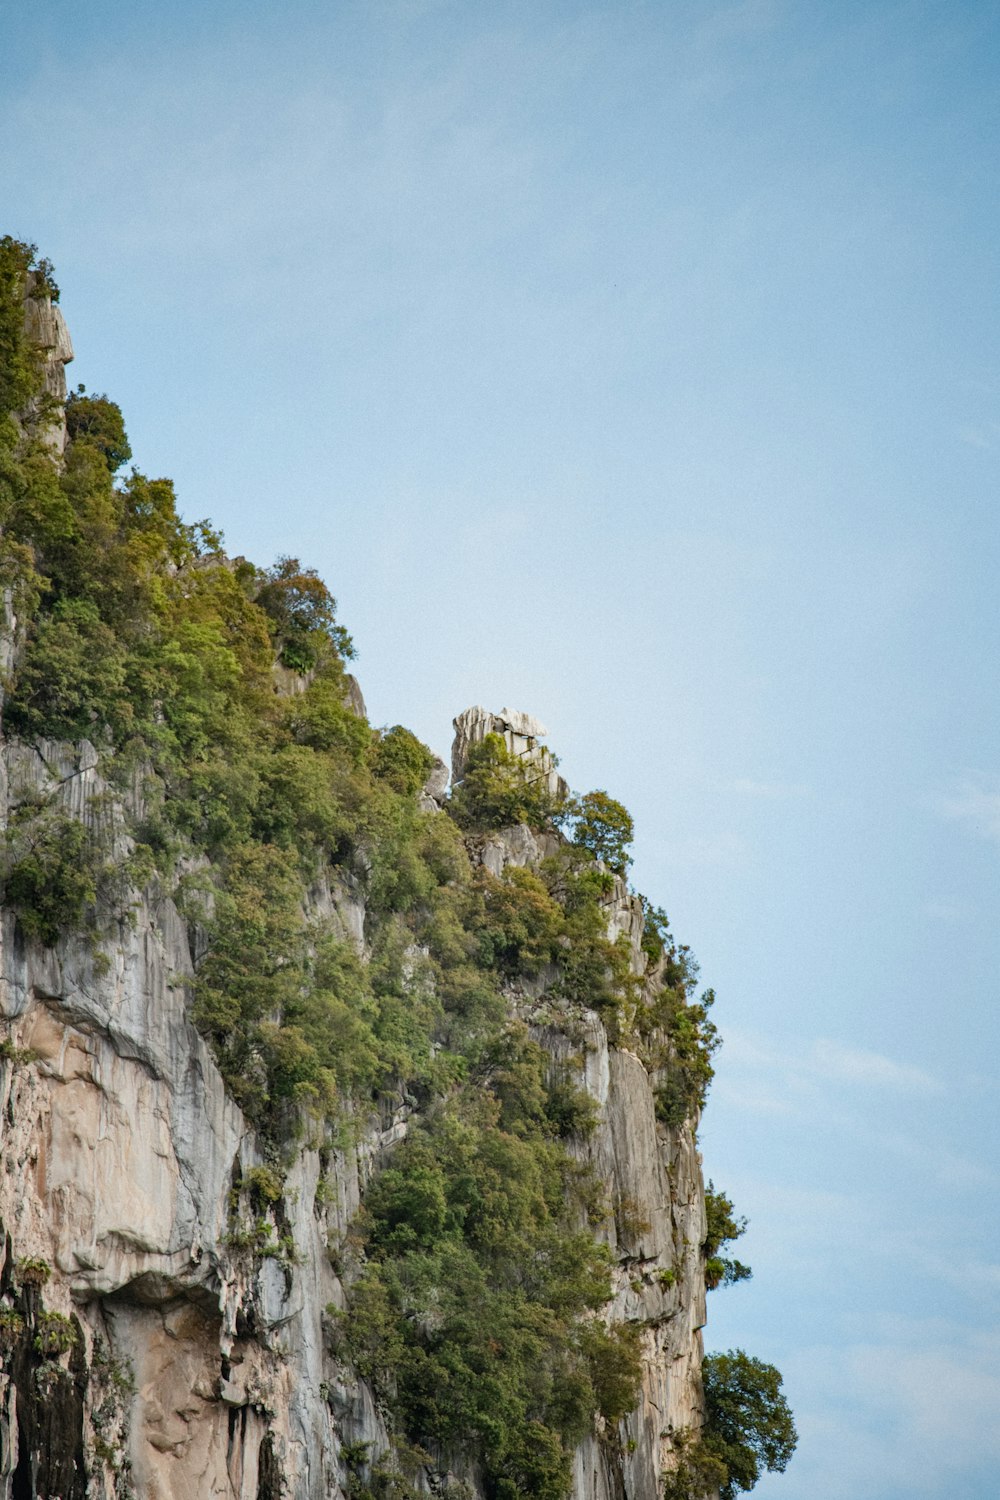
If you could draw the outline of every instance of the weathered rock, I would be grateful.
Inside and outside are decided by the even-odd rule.
[[[428,811],[439,810],[443,805],[449,782],[449,772],[448,767],[444,761],[438,757],[434,757],[432,769],[421,791],[420,803],[423,810]]]
[[[547,733],[543,725],[531,715],[507,709],[494,713],[475,705],[457,716],[454,721],[455,736],[452,751],[452,781],[458,783],[462,779],[470,750],[491,734],[500,734],[510,751],[520,759],[533,778],[544,779],[552,796],[560,798],[568,794],[568,785],[557,772],[551,752],[541,742]]]
[[[34,428],[54,457],[61,458],[66,446],[67,436],[64,404],[67,393],[65,366],[74,360],[74,351],[68,329],[59,306],[46,295],[39,295],[39,278],[36,272],[28,272],[24,305],[25,331],[29,340],[38,347],[43,361],[45,395],[49,400],[37,403],[24,417],[25,425]]]
[[[367,712],[364,698],[358,680],[351,674],[346,674],[344,679],[345,685],[345,700],[354,713],[362,718],[367,718]]]

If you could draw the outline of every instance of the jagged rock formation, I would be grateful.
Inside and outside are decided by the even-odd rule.
[[[26,280],[24,303],[25,334],[42,352],[44,367],[44,393],[24,415],[25,426],[37,428],[42,440],[56,459],[60,458],[66,447],[67,435],[65,409],[67,390],[65,366],[74,360],[74,351],[68,328],[60,308],[44,291],[44,283],[37,272],[29,271]]]
[[[454,719],[455,734],[451,757],[453,782],[462,781],[470,751],[490,734],[500,735],[508,749],[528,770],[531,778],[545,782],[550,795],[559,799],[568,793],[567,782],[556,772],[554,757],[542,742],[547,734],[545,727],[530,714],[504,708],[495,714],[479,706],[472,706]]]
[[[338,1138],[319,1133],[294,1153],[278,1200],[259,1196],[268,1157],[262,1143],[227,1091],[210,1049],[191,1023],[189,996],[202,941],[198,922],[180,911],[162,881],[119,891],[89,932],[64,934],[52,946],[29,940],[9,908],[0,925],[0,1225],[0,1500],[59,1496],[61,1500],[208,1500],[339,1500],[349,1492],[350,1445],[388,1446],[386,1418],[370,1388],[335,1350],[328,1311],[346,1300],[337,1257],[369,1182],[414,1124],[414,1100],[356,1118]],[[692,1118],[668,1126],[656,1117],[654,1077],[636,1052],[614,1042],[597,1011],[580,1008],[571,1017],[551,1002],[544,974],[514,976],[506,988],[509,1004],[564,1075],[574,1078],[596,1104],[596,1129],[572,1147],[607,1187],[613,1212],[600,1232],[615,1259],[611,1316],[642,1328],[642,1396],[613,1443],[597,1432],[578,1446],[573,1465],[573,1500],[653,1500],[675,1458],[671,1438],[701,1425],[701,1327],[704,1322],[704,1192]],[[0,755],[0,825],[32,798],[54,804],[96,832],[124,870],[143,790],[109,786],[93,744],[7,739]],[[494,732],[558,794],[564,791],[536,720],[525,714],[473,708],[457,717],[452,773],[460,780],[470,748]],[[468,839],[470,856],[493,874],[538,866],[561,840],[517,825]],[[314,910],[366,955],[366,907],[358,880],[328,870],[309,895]],[[641,944],[644,911],[617,875],[603,898],[608,934],[627,942],[632,972],[648,989],[658,978]],[[49,351],[47,390],[61,402],[71,346],[58,310],[33,296],[27,301],[30,335]],[[422,793],[422,808],[443,819],[448,770],[438,761]],[[65,444],[65,423],[49,413],[46,442],[56,462]],[[415,1482],[429,1492],[446,1482],[432,1455]],[[474,1498],[483,1493],[476,1473],[453,1474]],[[281,1252],[261,1252],[260,1225],[280,1240]],[[4,645],[9,660],[16,623],[8,614]],[[364,704],[351,679],[354,708]]]

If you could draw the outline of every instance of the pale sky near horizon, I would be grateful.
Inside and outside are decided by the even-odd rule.
[[[702,1132],[706,1171],[752,1221],[736,1252],[755,1266],[753,1282],[709,1296],[708,1348],[742,1346],[782,1368],[802,1438],[792,1466],[754,1492],[767,1500],[996,1500],[1000,1457],[997,1050],[1000,745],[996,684],[998,613],[1000,10],[992,3],[777,0],[707,3],[404,0],[164,2],[49,3],[4,15],[0,73],[0,230],[33,240],[54,262],[78,356],[68,375],[122,403],[138,467],[174,477],[185,516],[213,518],[234,550],[265,563],[286,552],[319,569],[338,597],[374,722],[407,724],[446,756],[452,715],[476,701],[540,716],[574,788],[605,787],[632,809],[638,829],[634,877],[699,956],[725,1042]]]

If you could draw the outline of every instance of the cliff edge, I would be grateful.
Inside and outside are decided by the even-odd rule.
[[[707,1413],[702,1374],[706,1284],[740,1277],[717,1252],[740,1228],[705,1191],[695,1135],[716,1039],[690,956],[627,880],[630,819],[604,792],[571,799],[536,720],[519,711],[470,709],[457,716],[451,772],[404,729],[373,730],[347,664],[353,649],[324,585],[293,558],[265,570],[225,557],[218,536],[179,521],[168,481],[118,475],[128,450],[119,410],[105,397],[65,396],[64,367],[73,354],[49,267],[5,240],[3,315],[12,353],[3,440],[14,480],[3,513],[5,695],[0,763],[3,900],[0,938],[0,1499],[333,1500],[436,1494],[491,1499],[655,1500],[671,1479],[698,1500],[727,1484],[727,1469],[690,1466]]]

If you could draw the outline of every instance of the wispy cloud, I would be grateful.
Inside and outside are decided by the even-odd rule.
[[[889,1088],[909,1093],[939,1093],[942,1085],[923,1069],[881,1054],[847,1046],[831,1040],[821,1039],[815,1042],[805,1066],[819,1076],[829,1079],[880,1088]]]
[[[985,423],[977,424],[967,423],[959,427],[956,434],[960,442],[968,446],[982,450],[992,450],[1000,437],[1000,424],[991,420]]]
[[[724,832],[714,836],[693,836],[665,843],[665,861],[669,866],[682,869],[686,867],[724,869],[734,869],[743,863],[747,851],[745,842],[736,834]]]
[[[800,1445],[787,1480],[764,1481],[759,1490],[763,1500],[789,1493],[812,1496],[812,1500],[896,1500],[900,1497],[989,1496],[995,1494],[995,1469],[1000,1456],[1000,1430],[994,1417],[1000,1400],[1000,1333],[995,1329],[974,1332],[935,1318],[921,1321],[888,1320],[863,1342],[806,1347],[782,1362],[800,1433]],[[834,1450],[839,1454],[836,1465],[828,1460]]]
[[[930,807],[942,817],[955,822],[980,838],[1000,843],[1000,774],[978,771],[967,771],[957,778],[949,789],[928,799]]]
[[[727,1031],[726,1044],[727,1069],[761,1076],[770,1075],[784,1084],[786,1098],[790,1089],[800,1092],[805,1085],[818,1082],[845,1083],[880,1090],[887,1089],[910,1094],[931,1094],[941,1092],[942,1085],[922,1068],[884,1054],[848,1046],[838,1041],[822,1038],[815,1039],[802,1051],[791,1052],[762,1043],[739,1032]]]

